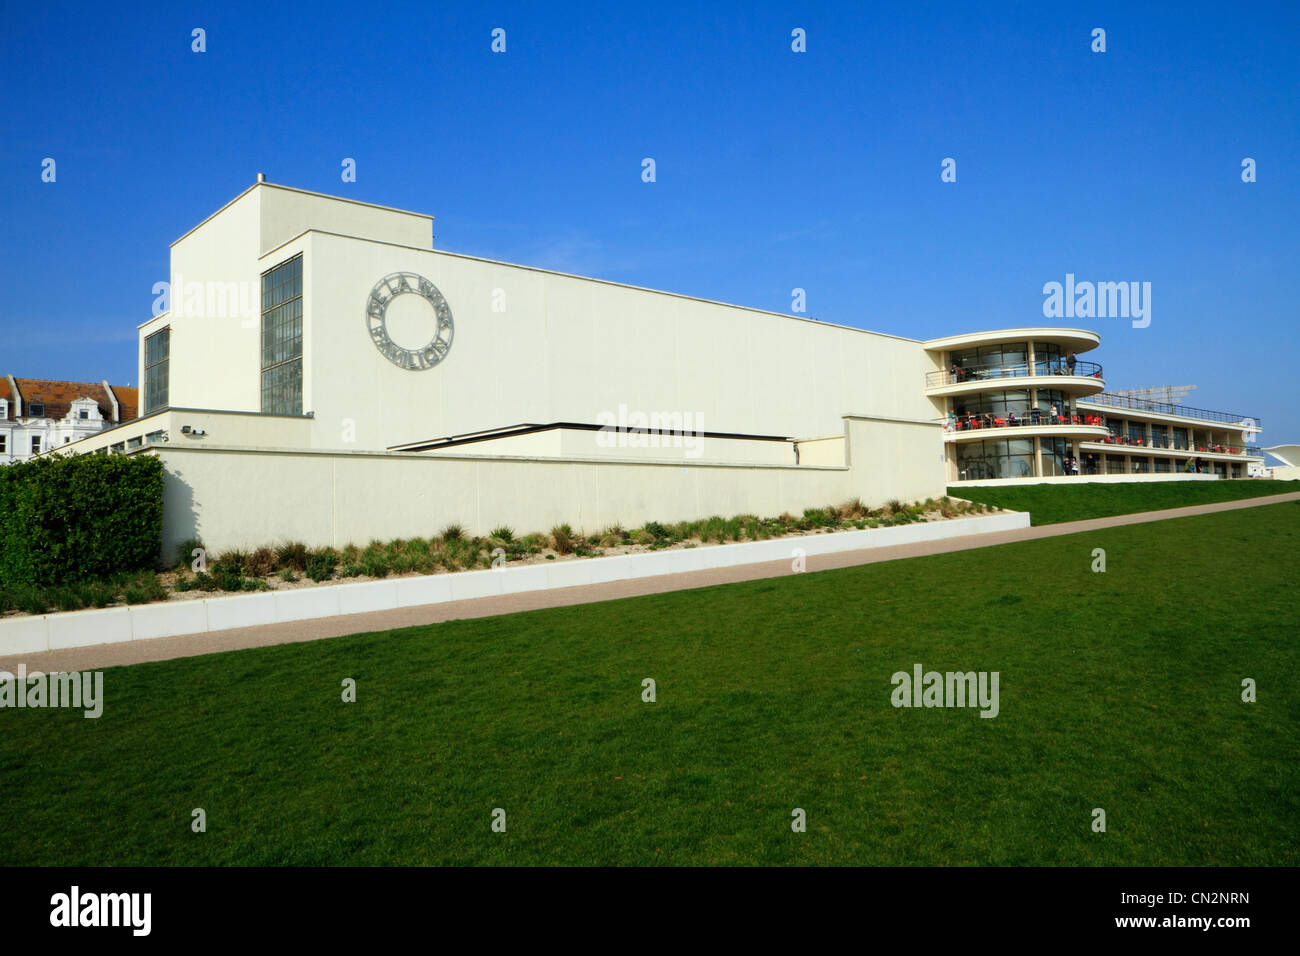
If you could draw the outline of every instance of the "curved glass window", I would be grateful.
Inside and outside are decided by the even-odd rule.
[[[1065,463],[1070,451],[1070,444],[1066,439],[1052,438],[1041,438],[1040,443],[1042,458],[1043,475],[1066,475]]]
[[[1027,344],[1022,342],[955,350],[951,354],[951,363],[963,369],[1003,369],[1014,370],[1019,368],[1023,375],[1027,369]]]
[[[1030,477],[1034,475],[1033,458],[1033,443],[1031,439],[989,440],[956,444],[956,457],[959,479]]]
[[[1059,415],[1067,417],[1072,414],[1072,397],[1067,393],[1058,390],[1046,389],[1039,389],[1037,393],[1038,399],[1037,406],[1044,415],[1050,414],[1051,405],[1055,405]]]
[[[1060,346],[1051,343],[1034,342],[1035,362],[1035,373],[1040,375],[1055,374],[1063,368],[1068,353],[1063,353]]]
[[[998,390],[954,398],[954,409],[959,420],[966,415],[981,416],[986,413],[995,418],[1007,418],[1010,413],[1014,413],[1017,418],[1026,418],[1030,404],[1030,392],[1026,389],[1021,390]]]

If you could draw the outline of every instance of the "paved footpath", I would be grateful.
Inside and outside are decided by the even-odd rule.
[[[463,619],[566,606],[788,575],[792,572],[790,559],[604,583],[465,600],[383,611],[45,652],[0,659],[0,669],[15,673],[20,662],[31,672],[94,670],[117,666],[334,637]],[[1141,523],[1222,512],[1300,500],[1300,492],[1279,495],[1071,522],[928,542],[834,553],[806,558],[807,573],[891,560],[967,550]]]

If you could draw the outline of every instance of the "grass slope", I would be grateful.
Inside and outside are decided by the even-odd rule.
[[[1030,512],[1032,525],[1040,525],[1229,501],[1300,491],[1300,483],[1255,479],[1208,481],[1137,482],[1109,484],[1082,482],[1076,485],[1050,484],[1001,487],[989,486],[949,488],[949,495],[1012,510]]]
[[[778,579],[108,670],[104,716],[94,721],[70,711],[0,710],[0,822],[9,864],[1300,864],[1300,731],[1294,559],[1300,540],[1300,502],[1240,511]],[[890,676],[918,662],[928,669],[1000,671],[1001,714],[984,720],[972,709],[893,709]],[[1240,701],[1242,677],[1258,681],[1259,703]],[[1107,810],[1108,833],[1090,832],[1093,807]],[[208,833],[189,830],[194,807],[207,810]],[[1107,573],[1089,572],[1095,547],[1107,549]],[[808,811],[808,832],[790,832],[794,807]],[[345,677],[358,681],[358,703],[339,700]],[[640,700],[644,677],[657,680],[658,703]],[[490,813],[506,809],[508,832],[491,833]]]

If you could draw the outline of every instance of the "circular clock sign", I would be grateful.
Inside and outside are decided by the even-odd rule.
[[[399,272],[383,277],[369,293],[366,310],[368,332],[377,349],[392,363],[408,370],[422,370],[432,368],[444,359],[451,348],[453,336],[453,320],[450,308],[440,291],[427,279],[417,274],[406,272]],[[412,294],[424,299],[433,310],[434,328],[432,337],[426,344],[413,348],[404,347],[392,339],[386,321],[388,308],[395,299],[404,294]]]

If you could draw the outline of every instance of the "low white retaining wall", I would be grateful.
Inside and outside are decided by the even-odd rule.
[[[1141,473],[1139,474],[1111,474],[1033,477],[994,479],[973,479],[953,481],[948,485],[955,488],[983,486],[1002,487],[1020,485],[1051,484],[1116,483],[1174,481],[1208,481],[1225,480],[1212,473]]]
[[[454,521],[470,534],[487,535],[494,526],[541,530],[566,522],[577,528],[640,527],[650,520],[671,523],[720,515],[773,515],[840,503],[855,497],[875,507],[892,498],[912,501],[943,496],[942,470],[932,464],[941,452],[940,426],[933,422],[844,415],[840,461],[825,465],[613,457],[559,458],[471,454],[458,448],[432,455],[301,448],[261,448],[182,442],[152,444],[134,453],[160,456],[164,461],[163,554],[174,555],[178,545],[195,538],[211,553],[297,540],[313,548],[432,534]],[[830,457],[813,451],[812,460]]]
[[[257,593],[0,619],[0,656],[5,656],[368,612],[546,589],[569,587],[793,558],[796,548],[808,556],[921,542],[1026,528],[1031,524],[1028,513],[1007,512],[973,518],[639,554],[542,563],[510,568],[407,577]]]

